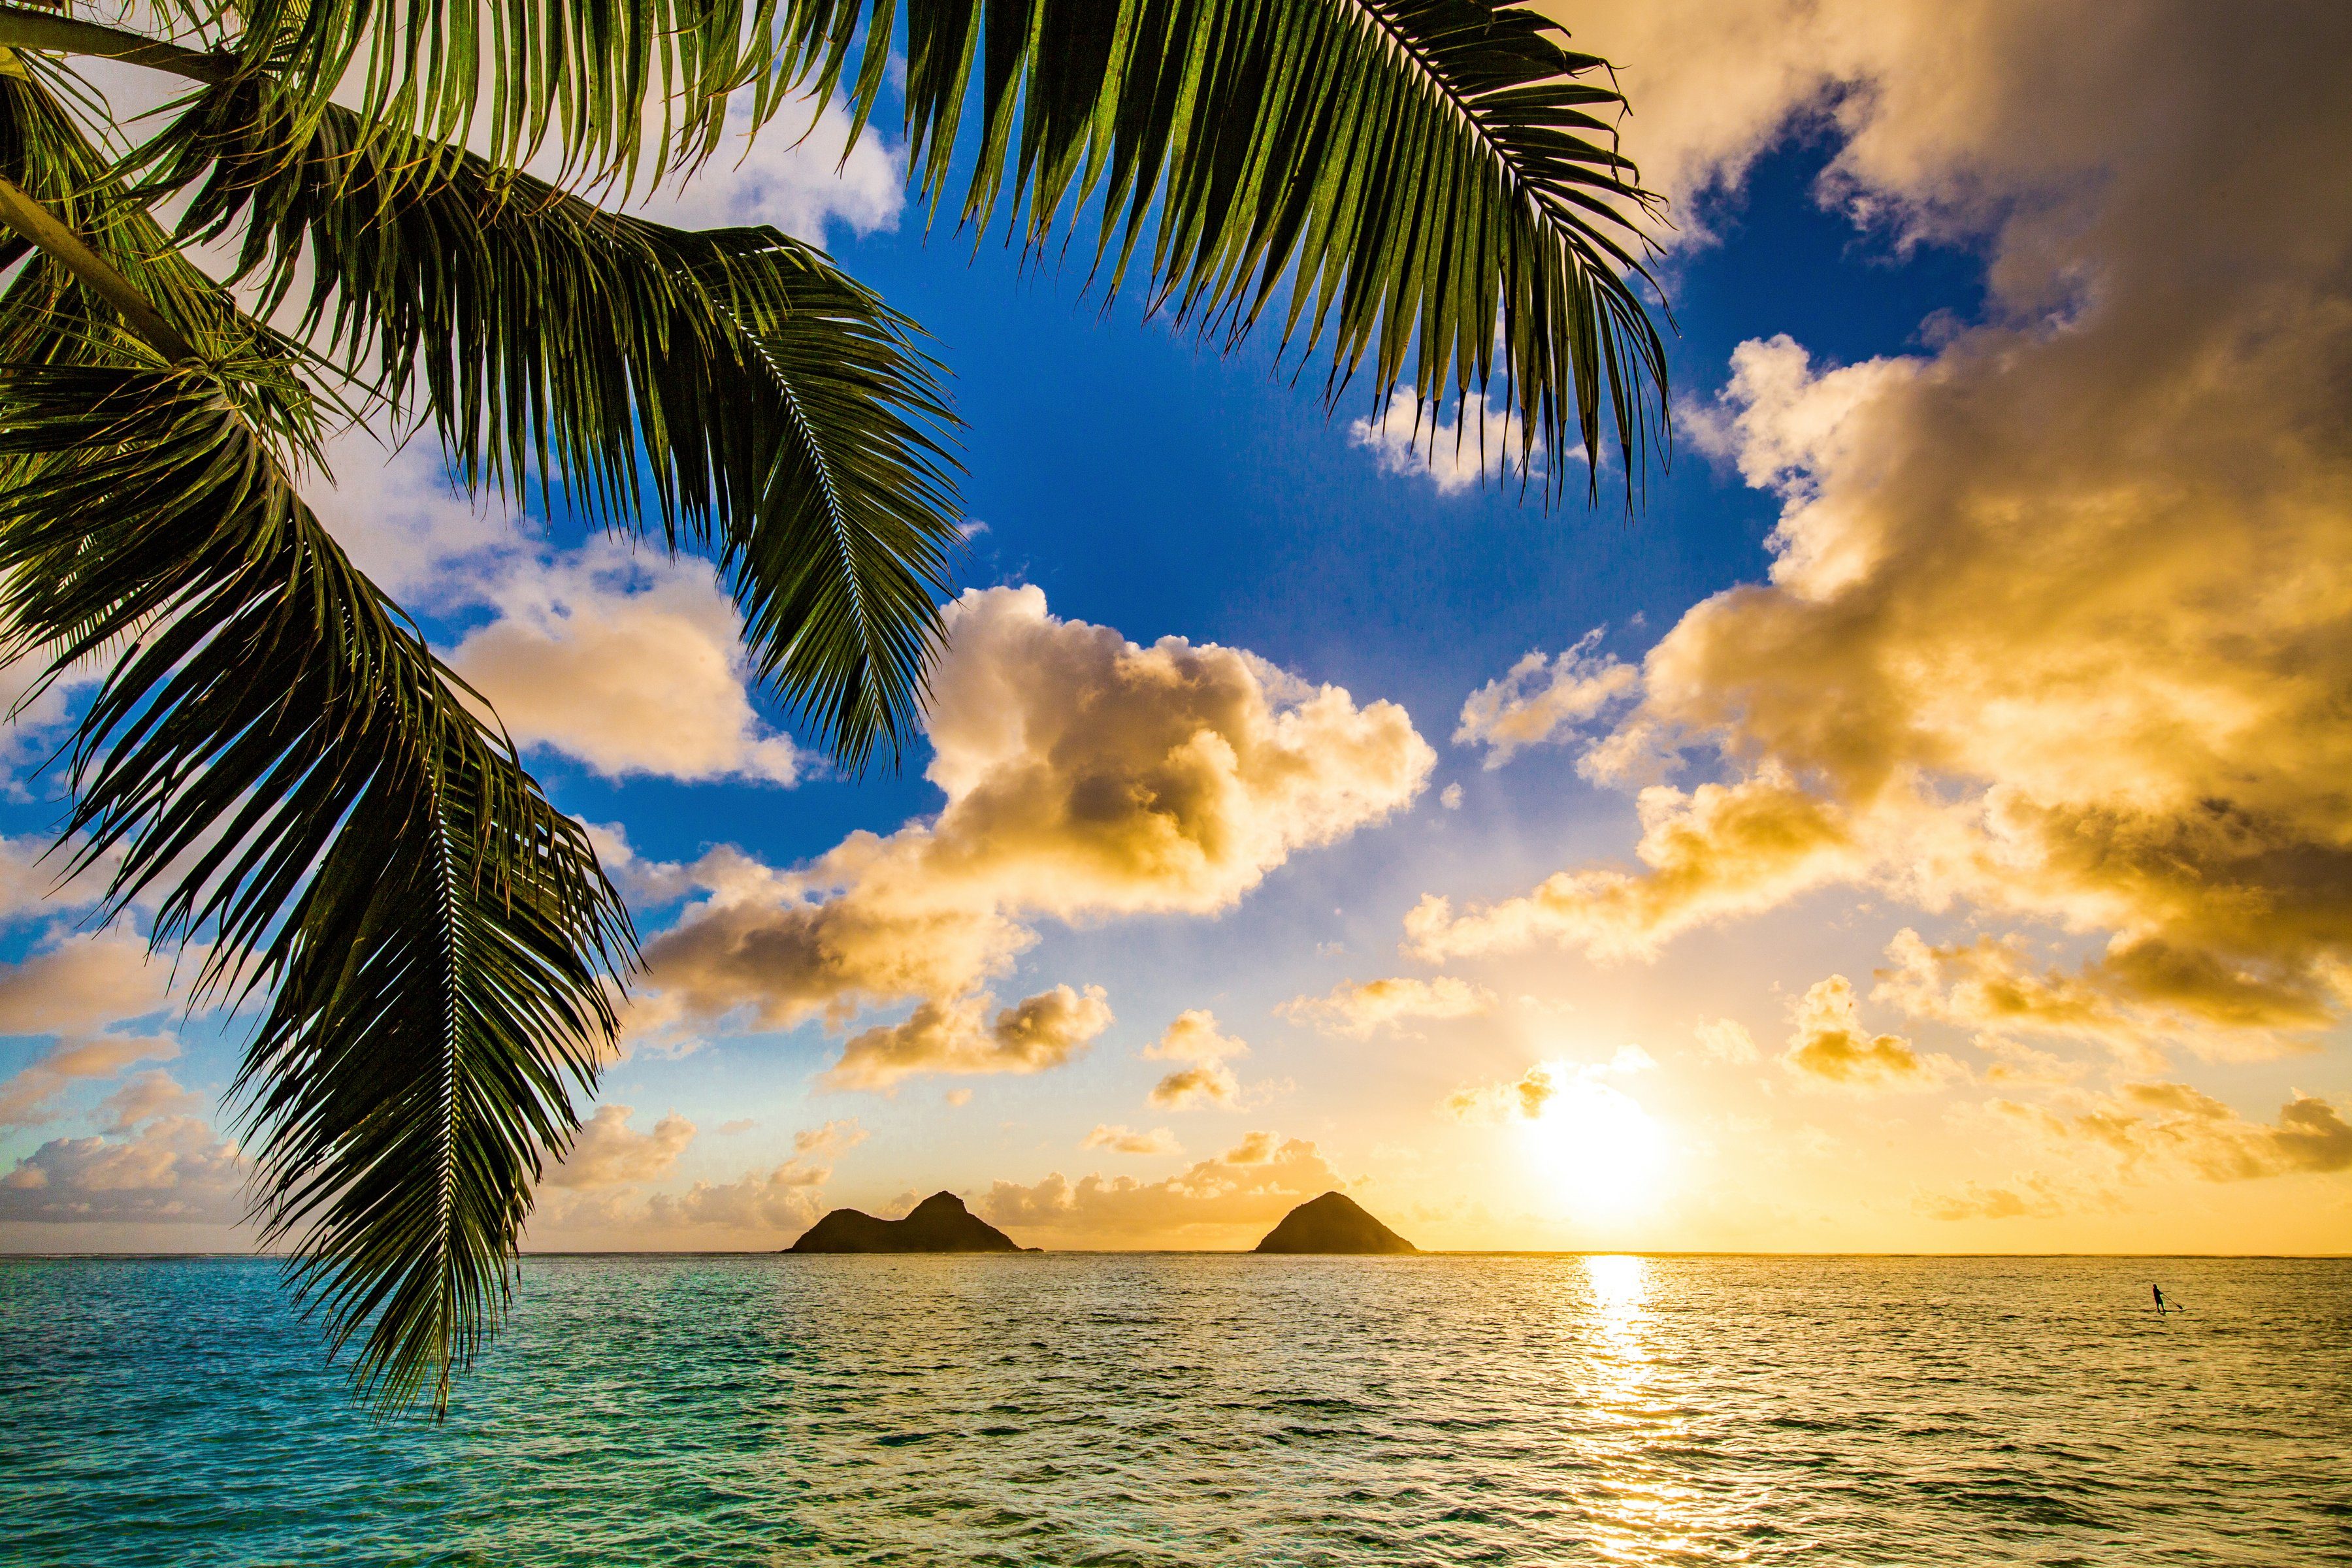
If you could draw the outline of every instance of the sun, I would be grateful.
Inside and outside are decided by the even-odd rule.
[[[1554,1069],[1557,1089],[1537,1116],[1522,1123],[1527,1157],[1541,1172],[1561,1202],[1580,1214],[1620,1214],[1641,1207],[1657,1194],[1665,1164],[1665,1143],[1661,1129],[1637,1101],[1614,1088],[1577,1076],[1574,1068]]]

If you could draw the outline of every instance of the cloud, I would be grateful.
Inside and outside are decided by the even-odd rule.
[[[63,1111],[58,1100],[73,1081],[110,1079],[131,1063],[142,1059],[170,1059],[179,1056],[180,1044],[170,1036],[130,1036],[101,1034],[56,1043],[33,1062],[0,1084],[0,1130],[28,1128],[58,1120]]]
[[[1216,1061],[1249,1054],[1246,1043],[1223,1033],[1212,1010],[1190,1008],[1177,1016],[1159,1040],[1140,1053],[1147,1059],[1174,1060],[1197,1063]]]
[[[2061,1098],[2062,1110],[2003,1100],[1990,1101],[1990,1109],[2039,1134],[2054,1145],[2093,1146],[2115,1156],[2129,1174],[2164,1173],[2178,1166],[2210,1181],[2237,1181],[2294,1173],[2326,1173],[2352,1169],[2352,1127],[2328,1100],[2298,1093],[2282,1108],[2276,1124],[2249,1121],[2226,1104],[2185,1084],[2158,1080],[2126,1083],[2113,1095],[2075,1094]]]
[[[1759,1061],[1760,1054],[1750,1033],[1743,1024],[1728,1017],[1703,1022],[1695,1026],[1695,1035],[1702,1049],[1709,1058],[1732,1065],[1747,1065]]]
[[[1641,700],[1585,759],[1595,773],[1638,779],[1637,758],[1700,757],[1723,769],[1724,787],[1799,794],[1842,847],[1800,858],[1706,917],[1757,912],[1832,879],[2021,927],[2042,924],[2106,942],[2090,981],[2124,1018],[2168,1014],[2208,1056],[2294,1049],[2294,1031],[2343,1017],[2352,956],[2352,728],[2342,721],[2352,654],[2352,187],[2317,180],[2288,200],[2259,180],[2200,182],[2196,223],[2181,222],[2181,174],[2225,145],[2243,167],[2321,170],[2352,163],[2352,11],[2314,3],[2255,26],[2189,0],[2122,7],[1753,3],[1615,9],[1582,30],[1596,47],[1709,35],[1692,56],[1654,47],[1648,78],[1631,78],[1636,156],[1655,101],[1682,124],[1663,168],[1688,187],[1732,173],[1800,114],[1818,113],[1839,142],[1823,195],[1898,239],[1959,239],[1989,257],[1980,319],[1940,324],[1928,350],[1848,365],[1825,364],[1785,337],[1744,344],[1722,394],[1693,428],[1780,506],[1769,575],[1694,606],[1643,658]],[[1570,910],[1534,933],[1597,951],[1596,926],[1634,951],[1679,929],[1673,899],[1627,915],[1613,904],[1635,890],[1573,869],[1551,889]],[[2183,96],[2151,85],[2205,79],[2224,61],[2230,91]]]
[[[1083,1149],[1101,1149],[1118,1153],[1139,1155],[1180,1154],[1182,1149],[1170,1128],[1155,1128],[1147,1132],[1132,1130],[1123,1125],[1097,1124],[1081,1143]]]
[[[1231,1149],[1157,1183],[1089,1173],[1074,1184],[1057,1172],[1029,1186],[998,1180],[973,1205],[992,1224],[1064,1245],[1214,1245],[1234,1240],[1255,1240],[1255,1235],[1236,1236],[1241,1226],[1261,1231],[1303,1200],[1348,1185],[1313,1142],[1254,1131]]]
[[[124,1133],[142,1122],[165,1115],[176,1116],[203,1110],[206,1103],[203,1096],[188,1091],[163,1069],[150,1069],[131,1076],[100,1101],[98,1108],[105,1116],[106,1131]]]
[[[1518,1079],[1496,1084],[1473,1085],[1457,1089],[1442,1103],[1442,1110],[1458,1121],[1538,1120],[1561,1089],[1550,1065],[1539,1064],[1528,1069]]]
[[[591,1188],[650,1182],[667,1175],[695,1136],[696,1125],[674,1110],[665,1115],[650,1133],[639,1133],[627,1127],[632,1107],[609,1103],[600,1107],[579,1129],[562,1160],[546,1174],[546,1183],[561,1188]]]
[[[327,528],[360,569],[385,591],[414,604],[441,607],[470,602],[483,584],[509,570],[537,544],[537,531],[512,504],[492,491],[467,494],[454,484],[446,458],[428,433],[405,440],[387,429],[358,424],[338,436],[327,447],[328,474],[307,477],[299,486]]]
[[[1974,1219],[2042,1218],[2061,1217],[2084,1206],[2082,1196],[2049,1178],[2035,1174],[2021,1174],[2001,1186],[1969,1181],[1948,1192],[1922,1194],[1914,1200],[1915,1210],[1931,1218],[1953,1222]]]
[[[533,1240],[585,1238],[604,1246],[739,1246],[765,1250],[814,1222],[826,1208],[821,1190],[833,1175],[833,1160],[866,1141],[866,1131],[854,1120],[837,1120],[795,1134],[793,1156],[766,1170],[748,1171],[732,1182],[697,1181],[682,1194],[656,1193],[641,1203],[627,1193],[600,1189],[561,1192],[532,1218]]]
[[[1597,958],[1654,957],[1667,940],[1695,926],[1768,909],[1801,892],[1853,873],[1863,859],[1843,812],[1810,794],[1782,773],[1765,773],[1733,785],[1703,784],[1689,792],[1660,784],[1643,790],[1636,804],[1644,831],[1635,852],[1649,869],[1639,874],[1602,868],[1557,873],[1528,893],[1455,913],[1449,899],[1425,896],[1405,919],[1408,952],[1431,962],[1518,950],[1541,942],[1580,949]]]
[[[1226,1061],[1248,1053],[1247,1044],[1221,1031],[1213,1012],[1192,1008],[1178,1016],[1159,1041],[1140,1054],[1147,1058],[1179,1061],[1192,1064],[1163,1077],[1150,1092],[1149,1103],[1163,1109],[1183,1110],[1213,1105],[1232,1108],[1240,1101],[1241,1085]]]
[[[447,657],[453,668],[488,699],[517,741],[558,750],[612,779],[648,773],[693,783],[739,779],[790,785],[803,771],[803,760],[789,738],[772,731],[752,705],[740,615],[706,561],[633,552],[601,541],[579,551],[513,567],[484,592],[498,609],[497,618],[464,637]]]
[[[1464,798],[1462,786],[1457,783],[1446,784],[1440,794],[1440,803],[1443,808],[1448,811],[1459,810]]]
[[[151,955],[144,939],[117,928],[89,935],[55,931],[40,947],[17,963],[0,966],[0,1035],[62,1035],[89,1033],[109,1025],[152,1015],[171,1006],[175,997],[173,962]]]
[[[1036,588],[971,590],[948,609],[949,644],[933,675],[927,725],[935,752],[925,773],[947,796],[940,815],[886,836],[857,832],[816,861],[782,872],[735,860],[710,868],[707,895],[646,948],[656,1014],[694,1026],[789,1027],[817,1016],[841,1025],[859,1010],[908,1001],[945,1005],[971,997],[1037,940],[1034,921],[1076,921],[1150,913],[1214,914],[1232,906],[1296,852],[1328,844],[1401,809],[1422,789],[1435,758],[1401,708],[1303,682],[1246,652],[1171,638],[1139,648],[1110,629],[1053,617]]]
[[[994,998],[985,993],[945,1002],[922,1002],[903,1023],[873,1027],[852,1037],[824,1082],[842,1089],[887,1089],[910,1076],[927,1073],[982,1074],[1040,1072],[1065,1064],[1115,1020],[1101,986],[1087,986],[1083,994],[1064,984],[1001,1010],[984,1022],[984,1013]]]
[[[727,127],[714,157],[688,180],[664,182],[662,189],[628,209],[665,223],[694,228],[765,223],[821,246],[831,226],[843,225],[858,237],[896,229],[905,197],[903,158],[870,129],[844,157],[850,120],[837,101],[828,100],[813,118],[805,100],[789,105],[754,139],[750,138],[749,97],[740,94],[730,105]]]
[[[1427,980],[1410,977],[1386,977],[1365,982],[1345,982],[1323,997],[1298,996],[1276,1009],[1280,1016],[1327,1033],[1364,1038],[1381,1029],[1399,1027],[1413,1020],[1448,1020],[1486,1016],[1496,1000],[1491,990],[1449,976],[1439,976]]]
[[[1801,1079],[1853,1089],[1922,1089],[1935,1088],[1964,1070],[1948,1056],[1916,1050],[1907,1039],[1890,1034],[1871,1034],[1861,1023],[1858,1002],[1851,983],[1843,975],[1833,975],[1811,986],[1792,1009],[1795,1025],[1781,1065]]]
[[[1154,1085],[1148,1096],[1149,1104],[1163,1110],[1181,1110],[1211,1107],[1237,1108],[1242,1088],[1234,1071],[1223,1062],[1210,1062],[1168,1073]]]
[[[243,1217],[246,1166],[236,1143],[219,1141],[206,1123],[189,1116],[168,1116],[147,1121],[125,1137],[58,1138],[44,1143],[0,1180],[0,1220],[59,1223],[123,1221],[226,1224]]]
[[[1498,769],[1520,750],[1550,740],[1597,717],[1605,709],[1639,689],[1639,671],[1611,655],[1594,652],[1605,629],[1597,627],[1549,660],[1539,650],[1527,653],[1505,676],[1481,688],[1464,702],[1454,742],[1486,746],[1485,768]]]
[[[1411,386],[1401,384],[1392,389],[1377,416],[1352,420],[1348,430],[1352,445],[1373,451],[1381,473],[1431,479],[1441,495],[1454,495],[1481,482],[1486,477],[1506,478],[1515,471],[1524,437],[1521,420],[1506,404],[1493,404],[1479,391],[1462,394],[1452,422],[1436,423],[1436,409],[1418,407]]]

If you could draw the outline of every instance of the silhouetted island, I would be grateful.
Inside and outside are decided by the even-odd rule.
[[[1336,1190],[1296,1207],[1256,1246],[1256,1252],[1287,1254],[1415,1254],[1419,1249]]]
[[[957,1196],[943,1190],[924,1200],[901,1220],[885,1220],[855,1209],[840,1208],[826,1214],[785,1251],[831,1253],[1013,1252],[1024,1250],[1003,1233],[971,1215]]]

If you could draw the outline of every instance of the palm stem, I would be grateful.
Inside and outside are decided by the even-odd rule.
[[[226,81],[235,75],[238,65],[232,56],[199,51],[130,31],[19,6],[0,5],[0,49],[41,50],[111,58],[211,83]]]
[[[81,281],[112,305],[134,332],[172,363],[192,363],[199,357],[194,347],[128,279],[97,253],[57,216],[13,183],[0,176],[0,221],[67,267]]]

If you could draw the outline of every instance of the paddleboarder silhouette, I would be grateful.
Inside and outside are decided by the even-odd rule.
[[[2151,1284],[2151,1289],[2156,1309],[2160,1315],[2172,1311],[2186,1311],[2178,1303],[2168,1300],[2162,1290],[2160,1285]]]

